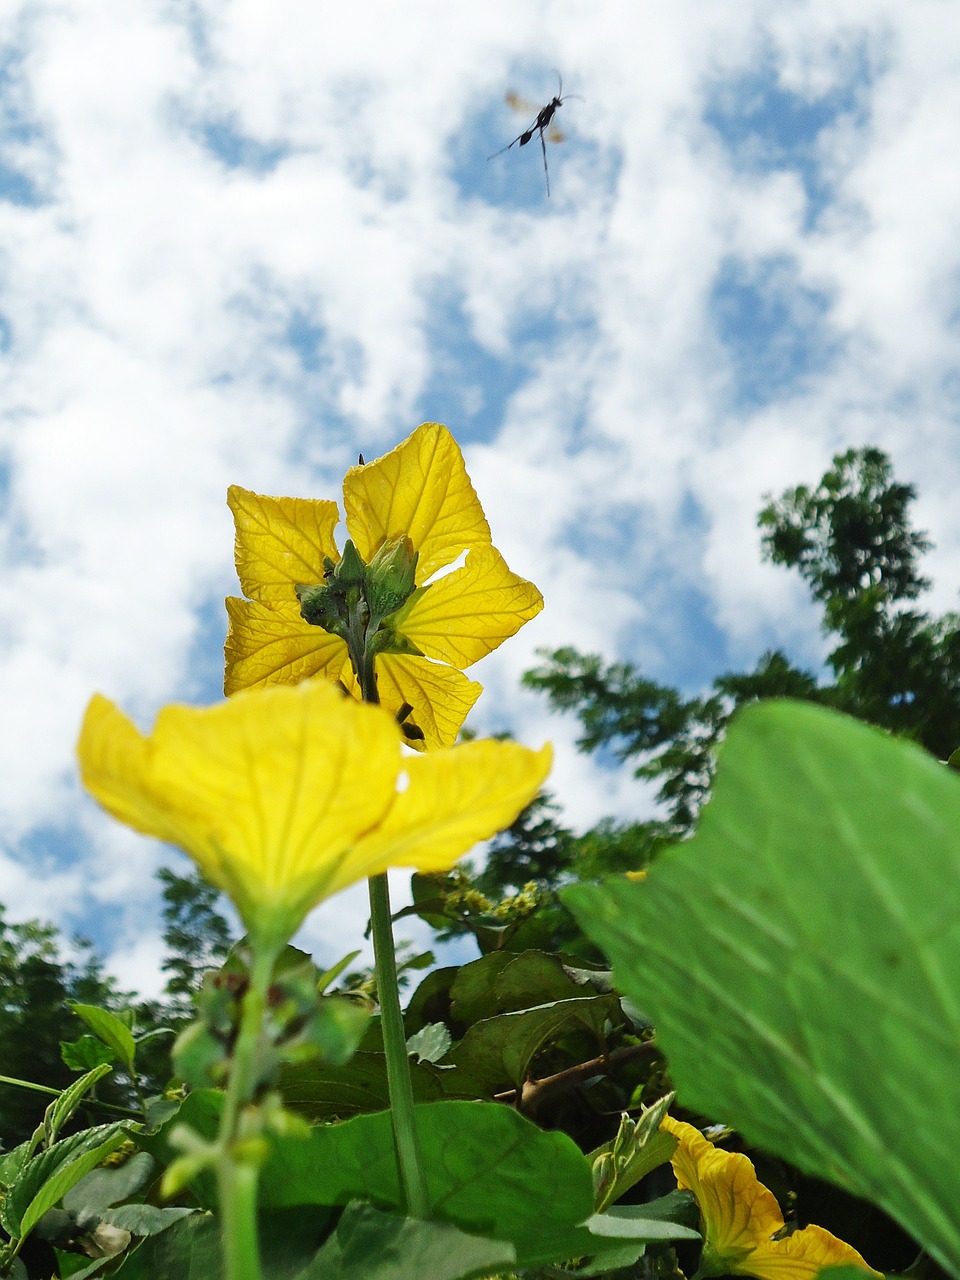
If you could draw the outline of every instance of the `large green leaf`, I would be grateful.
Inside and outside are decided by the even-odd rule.
[[[570,1138],[561,1133],[546,1133],[509,1107],[473,1102],[440,1102],[416,1107],[416,1118],[434,1216],[473,1234],[512,1242],[525,1266],[566,1256],[557,1243],[593,1213],[591,1166]],[[265,1165],[260,1191],[265,1205],[344,1204],[352,1200],[371,1200],[392,1210],[402,1207],[389,1113],[383,1112],[316,1129],[306,1141],[284,1140]]]
[[[368,1205],[352,1204],[345,1209],[336,1231],[314,1260],[295,1280],[408,1280],[415,1276],[431,1280],[461,1280],[465,1277],[488,1275],[511,1267],[515,1260],[514,1250],[508,1243],[467,1234],[450,1224],[421,1222],[383,1213]]]
[[[55,1205],[87,1174],[126,1140],[127,1135],[122,1124],[110,1124],[80,1132],[60,1141],[27,1162],[3,1202],[2,1210],[4,1227],[15,1238],[25,1237],[47,1211]]]
[[[686,1106],[734,1125],[756,1144],[883,1206],[954,1273],[960,1273],[960,1070],[960,778],[920,749],[847,718],[803,703],[773,702],[750,707],[734,720],[720,756],[713,799],[703,813],[696,836],[659,857],[644,883],[623,879],[569,888],[564,897],[585,930],[610,956],[619,988],[653,1017],[680,1099]]]

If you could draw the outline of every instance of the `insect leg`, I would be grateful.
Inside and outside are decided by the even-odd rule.
[[[546,150],[544,138],[544,131],[542,127],[539,131],[542,151],[546,185],[546,190],[548,198],[550,197],[550,189]]]

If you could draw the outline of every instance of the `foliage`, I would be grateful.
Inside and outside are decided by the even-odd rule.
[[[960,1234],[956,1212],[960,1157],[953,1118],[960,1109],[955,1036],[960,1022],[960,936],[954,886],[960,875],[960,778],[912,745],[821,708],[776,701],[740,713],[722,750],[714,795],[694,837],[661,857],[643,883],[613,880],[602,886],[573,886],[564,893],[581,922],[612,958],[617,985],[651,1016],[684,1105],[727,1119],[759,1146],[886,1208],[954,1275],[960,1270]]]
[[[931,546],[925,535],[911,527],[909,511],[915,490],[894,480],[889,459],[878,449],[869,447],[837,455],[815,490],[801,485],[766,503],[759,516],[765,557],[800,573],[823,610],[822,627],[835,643],[828,660],[833,679],[820,678],[795,666],[782,651],[765,652],[752,671],[719,675],[708,693],[690,696],[645,677],[629,662],[610,663],[567,647],[545,654],[546,662],[526,674],[524,683],[547,694],[554,709],[575,711],[583,729],[578,745],[585,751],[608,749],[621,761],[634,763],[635,775],[656,782],[664,816],[633,829],[640,868],[666,844],[689,834],[711,785],[716,751],[733,711],[758,699],[786,697],[828,705],[913,739],[943,759],[960,744],[960,617],[952,613],[937,617],[908,607],[928,584],[918,571],[918,557]],[[579,870],[576,857],[567,854],[556,871]]]

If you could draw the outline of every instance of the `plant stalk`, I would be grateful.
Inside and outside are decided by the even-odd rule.
[[[278,946],[254,941],[249,988],[243,999],[240,1023],[218,1136],[219,1158],[217,1165],[218,1188],[221,1216],[221,1242],[225,1280],[261,1280],[260,1256],[257,1228],[257,1187],[260,1167],[251,1156],[238,1155],[236,1148],[243,1107],[252,1099],[255,1083],[256,1057],[273,969],[279,950]]]
[[[368,880],[377,990],[385,1055],[392,1127],[400,1183],[408,1216],[424,1220],[429,1219],[430,1203],[423,1159],[415,1124],[415,1104],[401,1008],[387,875],[385,873]],[[373,653],[369,652],[365,637],[364,643],[357,645],[351,655],[361,690],[362,701],[379,704]],[[365,630],[368,638],[376,629],[369,624]]]

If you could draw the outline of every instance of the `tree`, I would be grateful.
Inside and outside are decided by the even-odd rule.
[[[546,693],[555,709],[575,711],[584,729],[578,743],[585,752],[605,747],[633,765],[636,776],[656,781],[664,816],[632,828],[639,867],[663,845],[689,834],[711,784],[715,752],[732,712],[757,698],[786,697],[821,702],[913,739],[943,759],[960,744],[960,617],[953,612],[937,618],[910,606],[929,584],[919,572],[918,559],[931,545],[925,534],[911,527],[909,508],[916,495],[913,487],[895,481],[889,459],[881,450],[869,447],[837,455],[815,490],[801,485],[767,501],[759,515],[764,558],[798,571],[823,609],[822,626],[836,642],[827,660],[832,680],[798,668],[780,650],[764,654],[751,672],[721,674],[706,693],[687,698],[678,689],[649,680],[631,662],[609,663],[567,647],[543,654],[547,661],[524,676],[526,685]],[[579,840],[595,850],[595,869],[605,870],[600,827]],[[566,846],[569,855],[557,872],[577,867],[577,854]]]
[[[89,943],[75,939],[75,959],[64,957],[56,928],[33,921],[11,924],[5,918],[5,909],[0,905],[0,1061],[4,1075],[61,1090],[76,1078],[60,1057],[60,1042],[76,1040],[83,1032],[83,1025],[69,1007],[69,1001],[114,1006],[119,998],[114,983],[103,976],[100,964]],[[0,1086],[0,1146],[13,1148],[34,1130],[51,1100],[49,1096],[4,1084]],[[121,1101],[107,1084],[100,1092],[111,1101]]]
[[[221,967],[234,940],[233,934],[226,920],[215,908],[221,894],[195,871],[181,876],[164,866],[156,872],[162,886],[164,930],[163,937],[168,952],[161,967],[169,976],[165,989],[167,996],[166,1013],[174,1022],[187,1020],[191,1015],[193,997],[199,989],[204,971]]]

